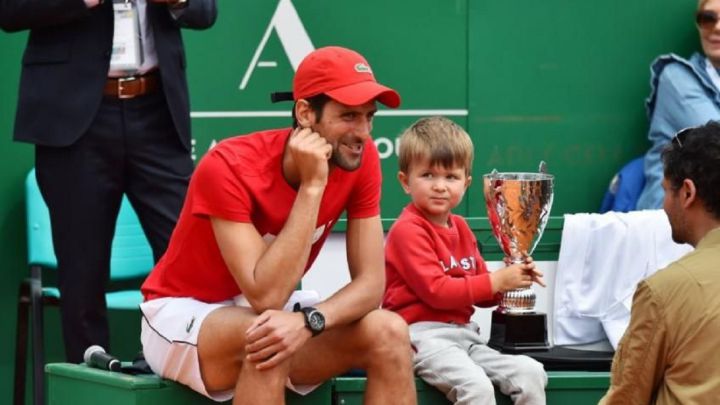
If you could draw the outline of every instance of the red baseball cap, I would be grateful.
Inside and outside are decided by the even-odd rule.
[[[306,56],[300,64],[293,80],[293,97],[295,101],[321,94],[325,94],[331,98],[345,105],[354,106],[360,105],[373,100],[377,100],[390,108],[397,108],[400,104],[400,95],[394,90],[377,83],[369,64],[363,56],[353,50],[336,46],[330,46],[317,49]]]

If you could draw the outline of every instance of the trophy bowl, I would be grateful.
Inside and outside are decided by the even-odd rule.
[[[554,176],[545,173],[545,163],[541,161],[539,173],[507,172],[494,171],[483,176],[484,184],[484,194],[488,216],[493,235],[504,253],[504,261],[506,265],[523,262],[533,252],[539,241],[547,223],[553,199]],[[491,335],[488,345],[504,352],[516,352],[548,349],[546,315],[535,311],[536,294],[532,288],[522,288],[505,292],[496,311],[493,312]]]

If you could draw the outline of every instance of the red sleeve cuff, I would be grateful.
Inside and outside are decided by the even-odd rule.
[[[493,300],[495,296],[492,292],[492,287],[489,273],[485,273],[471,278],[468,284],[469,292],[473,302],[474,303],[489,301]]]

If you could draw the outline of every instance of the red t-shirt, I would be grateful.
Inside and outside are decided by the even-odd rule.
[[[476,238],[462,216],[450,215],[448,228],[439,226],[427,220],[411,202],[403,211],[388,233],[385,248],[387,285],[382,307],[397,312],[410,324],[422,321],[430,321],[463,324],[468,323],[474,311],[473,305],[482,306],[493,306],[498,304],[502,294],[492,294],[491,283],[485,263],[478,250]]]
[[[191,179],[183,208],[166,252],[141,287],[146,300],[164,297],[191,297],[206,302],[216,302],[229,299],[241,293],[222,257],[211,226],[210,216],[238,222],[252,223],[263,238],[269,242],[281,231],[288,217],[297,193],[286,181],[282,173],[282,156],[291,128],[266,131],[230,138],[221,142],[208,152],[198,165]],[[336,168],[331,171],[319,210],[317,225],[306,269],[311,266],[333,226],[345,210],[349,219],[371,217],[379,214],[381,179],[378,151],[370,139],[365,146],[361,167],[351,172]]]

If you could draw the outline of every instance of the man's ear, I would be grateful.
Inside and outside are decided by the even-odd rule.
[[[408,182],[408,177],[405,172],[399,171],[397,175],[397,177],[403,189],[406,194],[410,194],[410,188]]]
[[[315,121],[315,111],[311,107],[307,100],[301,99],[296,102],[295,107],[295,116],[299,126],[302,128],[310,128]]]
[[[468,175],[466,178],[465,187],[465,191],[471,185],[472,181],[472,176]]]
[[[697,190],[694,183],[691,179],[684,179],[681,187],[679,191],[677,191],[681,194],[682,200],[682,204],[684,208],[689,208],[696,200],[697,194]]]

